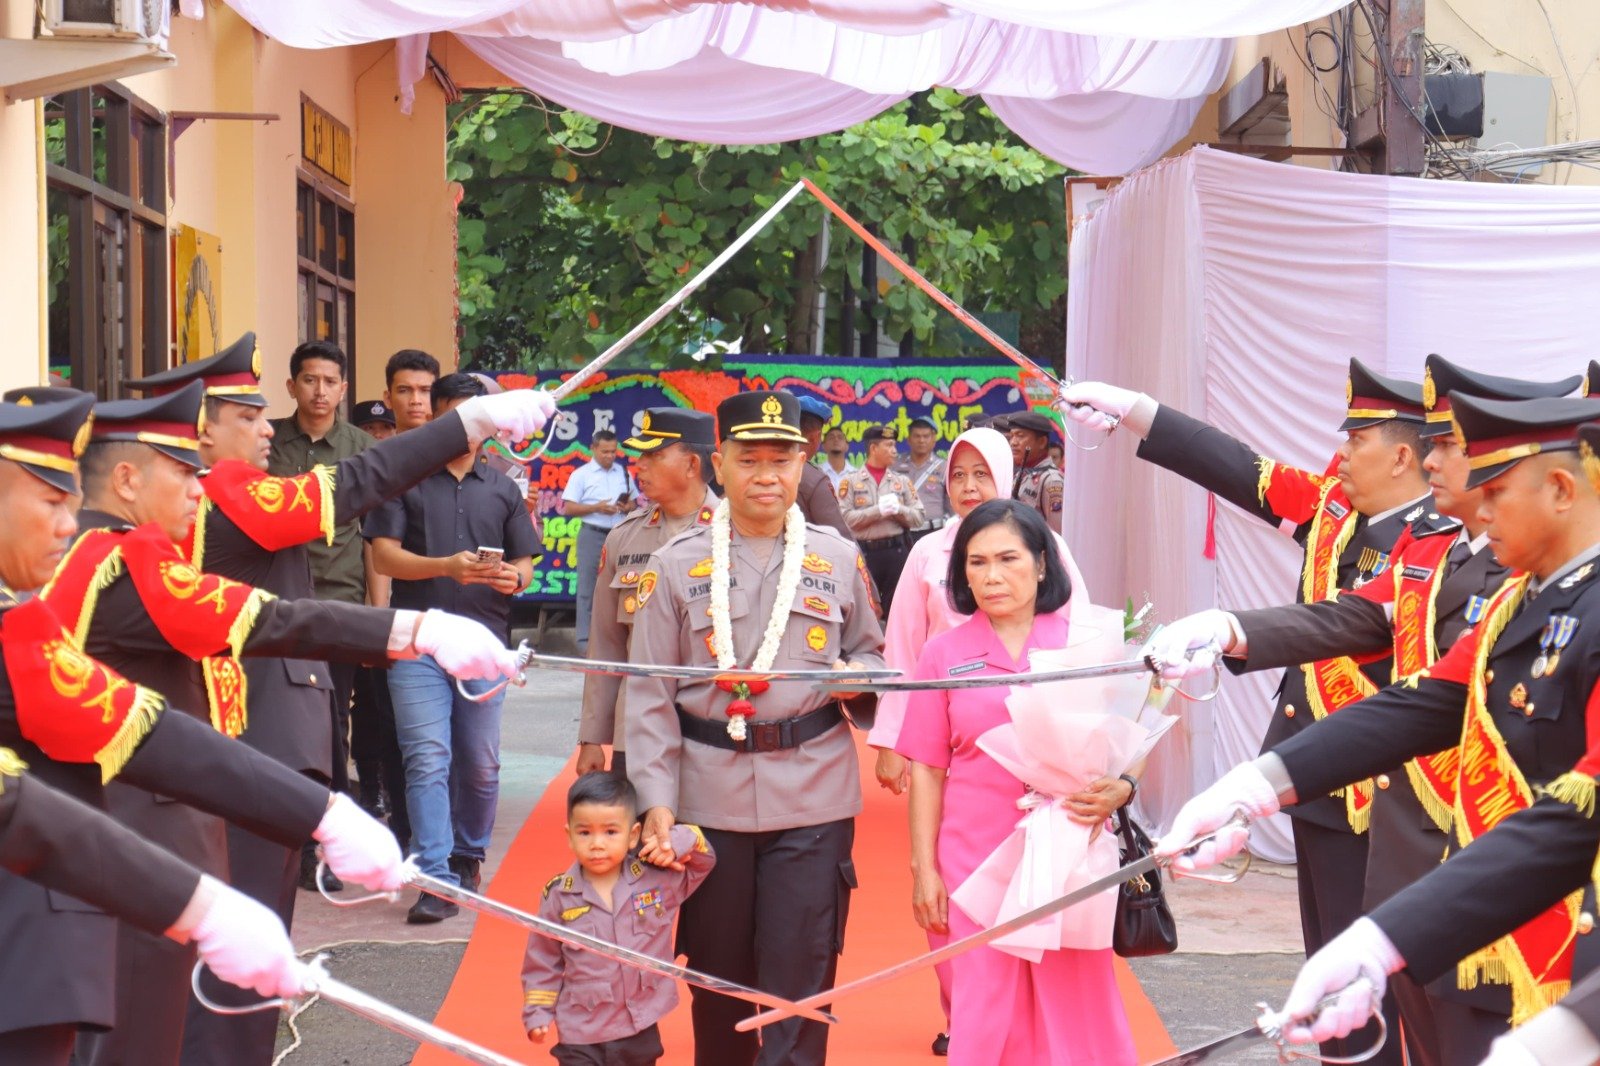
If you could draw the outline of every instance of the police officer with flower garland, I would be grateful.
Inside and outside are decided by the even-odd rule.
[[[650,507],[636,510],[610,531],[602,547],[590,623],[588,656],[594,660],[626,661],[639,602],[638,584],[653,553],[692,525],[709,526],[717,499],[709,487],[711,454],[716,446],[714,416],[690,409],[666,407],[645,410],[638,432],[622,442],[622,447],[635,453],[638,490],[652,502]],[[603,746],[612,746],[612,772],[626,775],[624,715],[621,678],[615,674],[592,673],[585,676],[579,732],[578,774],[606,769]]]
[[[681,911],[677,946],[696,968],[797,1000],[832,986],[856,875],[850,853],[861,800],[856,749],[840,704],[803,683],[727,686],[643,676],[626,680],[628,771],[645,810],[642,858],[670,848],[669,831],[677,820],[699,824],[719,858],[717,867]],[[694,526],[658,550],[636,585],[638,605],[629,661],[638,664],[676,664],[765,669],[882,668],[882,638],[860,552],[834,531],[805,523],[794,503],[803,461],[799,403],[788,393],[757,391],[730,396],[717,407],[720,446],[712,461],[727,495],[708,526]],[[692,1009],[698,1066],[820,1066],[826,1056],[826,1025],[791,1018],[768,1027],[763,1038],[733,1030],[750,1005],[695,989]]]

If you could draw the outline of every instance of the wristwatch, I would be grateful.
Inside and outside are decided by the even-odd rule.
[[[1130,788],[1130,794],[1127,802],[1132,802],[1137,793],[1139,785],[1139,780],[1128,773],[1124,773],[1119,775],[1118,779],[1129,784]]]

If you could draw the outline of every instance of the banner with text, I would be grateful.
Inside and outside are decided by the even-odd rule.
[[[611,430],[623,440],[636,431],[645,408],[679,405],[713,413],[720,400],[739,391],[774,388],[819,397],[834,407],[833,425],[840,426],[851,445],[851,463],[862,462],[859,441],[869,425],[891,423],[904,437],[912,418],[927,418],[937,427],[941,453],[971,418],[1009,412],[1048,402],[1049,390],[1040,382],[1024,382],[1014,364],[999,358],[900,360],[847,359],[810,356],[750,356],[725,358],[720,371],[612,369],[595,377],[561,405],[570,416],[556,422],[553,441],[543,456],[529,464],[530,483],[536,493],[536,514],[542,525],[544,553],[525,598],[536,601],[568,601],[576,598],[578,519],[564,515],[561,494],[573,472],[590,458],[588,443],[596,431]],[[508,372],[496,376],[501,385],[510,389],[540,384],[538,377]]]

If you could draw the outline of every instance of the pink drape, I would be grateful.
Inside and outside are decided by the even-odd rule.
[[[1347,360],[1355,354],[1378,370],[1416,379],[1429,351],[1484,370],[1542,379],[1580,373],[1593,353],[1594,302],[1570,296],[1600,289],[1600,188],[1472,184],[1354,175],[1264,162],[1204,148],[1130,176],[1073,234],[1067,364],[1071,374],[1137,388],[1215,424],[1276,458],[1320,469],[1337,446]],[[1102,451],[1068,455],[1068,539],[1101,597],[1150,594],[1164,620],[1211,606],[1255,607],[1293,600],[1299,551],[1288,539],[1226,505],[1216,507],[1216,563],[1204,559],[1206,494],[1135,458],[1133,436],[1119,431]],[[1256,751],[1270,711],[1275,672],[1228,679],[1216,703],[1182,705],[1185,734],[1162,741],[1140,794],[1147,812],[1163,825],[1189,795]],[[1288,838],[1270,827],[1254,835],[1256,849],[1273,859],[1289,858]],[[1187,739],[1193,762],[1179,758]]]

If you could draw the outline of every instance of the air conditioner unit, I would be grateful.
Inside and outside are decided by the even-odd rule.
[[[164,41],[170,33],[171,0],[44,0],[43,30],[55,36],[94,37]]]

